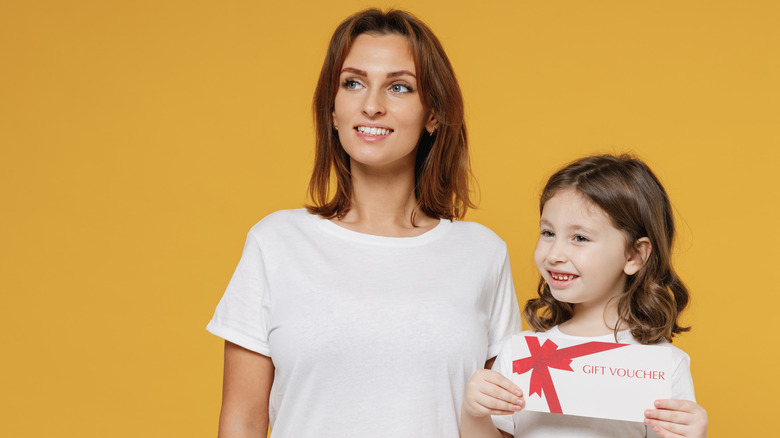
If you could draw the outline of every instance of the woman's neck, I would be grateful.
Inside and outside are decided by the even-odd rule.
[[[409,168],[387,172],[369,172],[356,165],[352,170],[352,191],[350,211],[341,219],[333,222],[346,228],[362,233],[392,237],[412,237],[422,234],[436,226],[439,221],[427,216],[418,209],[414,188],[415,181],[414,168]],[[414,223],[412,223],[412,216],[414,212]]]

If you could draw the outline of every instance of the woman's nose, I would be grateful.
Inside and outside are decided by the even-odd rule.
[[[362,110],[363,114],[368,117],[375,117],[384,113],[385,109],[383,95],[381,90],[372,90],[365,94],[365,97],[363,101]]]

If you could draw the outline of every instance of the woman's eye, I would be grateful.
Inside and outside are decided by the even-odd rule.
[[[395,84],[391,86],[391,91],[394,93],[407,93],[411,91],[411,88],[405,85],[401,84]]]
[[[591,240],[586,237],[581,235],[575,235],[573,239],[574,239],[575,242],[587,242]]]
[[[542,230],[541,232],[541,236],[546,237],[554,237],[555,235],[554,233],[548,230]]]
[[[348,89],[357,89],[361,87],[362,85],[357,81],[349,79],[348,79],[344,81],[343,86]]]

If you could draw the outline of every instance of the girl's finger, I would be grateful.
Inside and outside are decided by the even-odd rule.
[[[650,409],[645,411],[645,417],[651,419],[659,420],[671,424],[689,424],[692,417],[690,413],[682,411],[659,409]]]
[[[508,395],[509,400],[500,397],[496,397],[488,393],[482,393],[474,400],[479,404],[489,409],[492,409],[515,412],[520,410],[524,405],[524,400],[513,396],[503,389],[499,389],[502,395]]]
[[[649,418],[645,418],[644,423],[649,426],[654,427],[660,427],[670,432],[679,433],[683,432],[681,425],[665,421],[654,419]]]
[[[687,412],[692,413],[700,409],[704,409],[694,402],[686,400],[668,399],[658,399],[660,400],[655,400],[654,404],[655,408],[659,409],[679,411]]]
[[[520,405],[508,403],[494,399],[491,399],[482,399],[477,401],[483,411],[491,415],[510,415],[522,409],[522,406]]]
[[[689,438],[705,438],[708,426],[708,420],[707,411],[697,403],[689,401],[664,399],[665,400],[657,400],[654,404],[660,409],[650,409],[645,411],[645,424],[663,429],[669,433],[661,436],[683,436]]]
[[[520,405],[523,401],[522,397],[519,396],[500,386],[493,384],[484,393],[492,397],[497,400],[511,404]]]
[[[485,381],[492,383],[519,397],[522,397],[522,390],[514,383],[511,380],[497,372],[490,370],[485,370],[490,372],[483,375]]]
[[[522,401],[521,390],[508,379],[496,372],[491,370],[479,370],[468,383],[467,392],[474,394],[484,394],[496,399],[509,403],[518,404]],[[512,392],[511,389],[507,389],[505,386],[517,388],[517,392]]]
[[[657,427],[653,427],[653,431],[657,434],[663,438],[687,438],[683,435],[680,435],[669,431],[662,428],[663,427],[655,426]]]

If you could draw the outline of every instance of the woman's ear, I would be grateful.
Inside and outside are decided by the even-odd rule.
[[[438,122],[433,113],[431,113],[425,125],[425,128],[429,135],[433,135],[436,130],[438,126]]]
[[[648,259],[652,251],[652,245],[648,237],[643,237],[636,240],[632,246],[631,251],[624,267],[624,273],[627,275],[633,275],[637,273]]]

